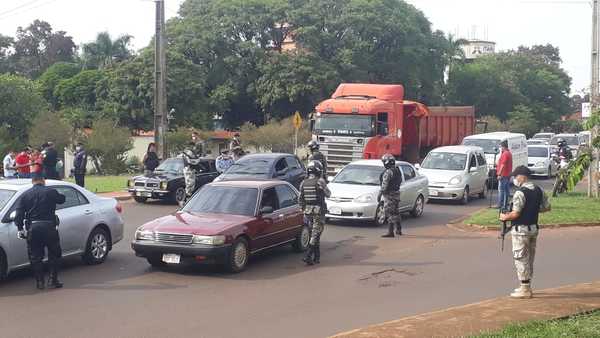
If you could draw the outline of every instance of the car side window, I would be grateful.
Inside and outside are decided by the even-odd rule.
[[[402,165],[400,166],[405,178],[407,181],[416,177],[416,173],[412,166],[408,165]]]
[[[75,189],[68,187],[56,187],[55,189],[61,194],[65,196],[65,202],[62,204],[58,204],[56,208],[58,210],[65,209],[81,205],[82,204],[80,200],[79,194]]]
[[[296,159],[296,158],[289,156],[290,157],[286,157],[287,166],[291,169],[298,169],[301,167]]]
[[[470,162],[469,167],[477,167],[477,164],[475,156],[472,153],[470,156]]]
[[[275,166],[275,171],[278,172],[282,170],[283,170],[288,167],[288,165],[285,158],[281,158],[283,159],[278,160]]]
[[[261,200],[261,209],[265,207],[270,207],[274,210],[278,210],[278,200],[275,188],[269,188],[264,190],[263,191],[263,192]]]
[[[277,193],[278,198],[279,206],[282,209],[294,206],[298,203],[298,197],[294,191],[289,187],[285,185],[279,185],[275,188]]]
[[[477,159],[479,166],[483,166],[486,165],[486,161],[484,156],[482,154],[478,153],[477,155]]]

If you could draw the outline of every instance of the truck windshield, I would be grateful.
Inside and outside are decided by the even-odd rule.
[[[364,136],[373,136],[375,132],[375,128],[374,117],[369,115],[332,114],[322,114],[316,119],[314,128],[316,132],[320,134],[335,135]]]
[[[479,147],[483,149],[484,153],[489,154],[495,154],[499,151],[500,147],[500,140],[482,139],[464,139],[462,144],[464,145],[471,146],[475,146]]]
[[[421,167],[425,169],[444,170],[464,170],[466,166],[467,155],[459,153],[434,152],[430,152],[422,163]]]

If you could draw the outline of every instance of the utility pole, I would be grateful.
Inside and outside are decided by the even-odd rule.
[[[168,156],[166,141],[167,123],[166,70],[165,32],[165,17],[164,0],[155,0],[156,7],[155,28],[155,63],[154,106],[154,140],[158,147],[158,153],[162,159],[166,159]]]
[[[599,108],[598,102],[599,98],[599,79],[600,81],[599,57],[599,0],[593,0],[592,36],[591,70],[591,83],[590,104],[592,113]],[[597,179],[598,163],[598,155],[594,148],[592,148],[592,159],[591,164],[588,170],[588,197],[598,197],[598,183]],[[590,140],[593,140],[598,131],[595,126],[591,131],[591,136]]]

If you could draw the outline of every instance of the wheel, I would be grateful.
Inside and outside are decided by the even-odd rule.
[[[486,181],[483,186],[483,188],[482,192],[478,194],[478,197],[481,199],[485,199],[487,194],[488,185],[487,181]]]
[[[307,250],[309,244],[310,238],[310,231],[307,225],[304,225],[301,230],[301,231],[296,237],[296,238],[292,244],[293,249],[297,252],[303,252]]]
[[[1,249],[0,251],[0,282],[6,280],[7,276],[8,266],[7,259],[3,251]]]
[[[166,263],[162,261],[162,257],[160,256],[149,256],[151,257],[146,257],[147,262],[153,267],[158,268],[164,267],[166,264]]]
[[[142,204],[146,202],[148,198],[146,197],[144,197],[134,196],[134,200],[138,203],[142,203]]]
[[[419,217],[423,214],[425,202],[424,201],[424,197],[421,195],[419,195],[416,200],[413,208],[410,212],[411,216],[415,217],[415,218]]]
[[[386,225],[386,219],[383,207],[383,203],[380,203],[377,208],[376,210],[374,222],[376,226],[382,226]]]
[[[173,194],[173,199],[176,204],[181,205],[184,203],[186,196],[186,194],[185,187],[180,187],[176,189],[176,190]]]
[[[106,259],[108,255],[109,251],[110,243],[110,238],[106,230],[98,227],[93,230],[88,239],[86,246],[86,250],[83,256],[84,262],[89,265],[94,265],[103,263]]]
[[[242,271],[245,269],[248,262],[249,254],[249,249],[247,241],[241,237],[236,239],[231,248],[228,259],[227,267],[230,272],[237,273]]]
[[[464,205],[468,204],[470,196],[470,191],[468,186],[466,186],[463,192],[463,195],[460,201],[460,203]]]

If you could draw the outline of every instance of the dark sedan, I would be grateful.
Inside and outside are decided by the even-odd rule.
[[[177,265],[185,262],[214,263],[224,264],[232,273],[242,271],[246,266],[250,255],[276,246],[291,243],[296,251],[301,252],[306,250],[309,240],[309,230],[303,221],[303,215],[298,203],[298,192],[290,184],[280,181],[232,181],[210,183],[201,188],[181,211],[152,221],[141,226],[136,231],[132,247],[137,256],[146,258],[152,266]]]
[[[280,153],[262,153],[247,155],[241,158],[224,173],[215,180],[217,181],[246,180],[281,180],[289,183],[298,188],[306,176],[305,167],[295,155]]]
[[[150,199],[166,199],[176,203],[181,203],[185,198],[185,182],[183,174],[184,163],[182,158],[177,157],[167,159],[157,167],[153,173],[149,175],[142,175],[134,177],[128,181],[128,190],[134,198],[136,202],[143,203]],[[196,179],[196,187],[199,188],[208,183],[212,182],[219,174],[216,169],[214,159],[202,159],[200,165],[203,169],[198,172]]]

